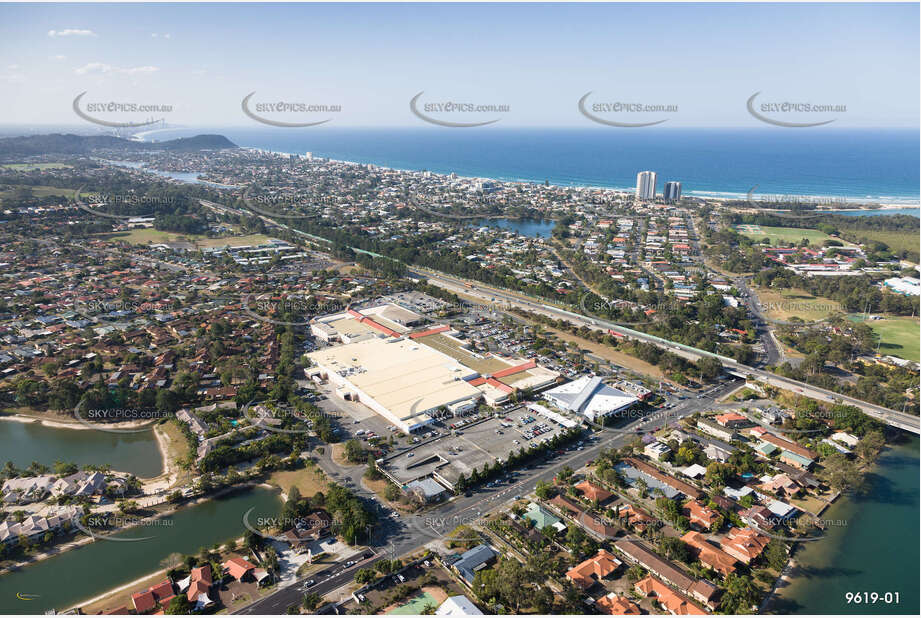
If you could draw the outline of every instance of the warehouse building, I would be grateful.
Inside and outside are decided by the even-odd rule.
[[[583,415],[593,422],[602,417],[609,416],[629,408],[637,403],[639,399],[632,395],[604,384],[599,377],[585,375],[571,382],[559,386],[545,392],[544,397],[562,410]]]
[[[474,409],[482,393],[467,381],[477,378],[478,373],[437,350],[407,338],[374,336],[350,343],[313,352],[307,355],[316,366],[317,375],[335,387],[336,393],[344,399],[359,402],[370,408],[405,433],[416,431],[432,423],[443,408],[453,415],[464,414]]]

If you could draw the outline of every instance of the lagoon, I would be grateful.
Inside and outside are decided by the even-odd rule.
[[[479,219],[470,223],[477,227],[483,227],[488,226],[516,232],[521,235],[533,238],[549,238],[555,225],[555,221],[550,220],[517,219],[499,218],[492,219]]]
[[[114,433],[89,429],[71,429],[45,426],[37,422],[20,422],[9,420],[1,420],[0,428],[0,464],[10,460],[19,468],[28,467],[34,460],[51,467],[56,461],[71,462],[81,466],[88,464],[100,465],[109,464],[112,470],[128,472],[142,478],[151,478],[163,473],[164,464],[153,429],[132,433]]]

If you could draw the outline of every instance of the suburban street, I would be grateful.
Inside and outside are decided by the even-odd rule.
[[[301,602],[305,592],[315,592],[323,596],[349,584],[358,568],[366,567],[383,558],[397,558],[407,555],[448,534],[461,524],[475,524],[487,513],[520,496],[533,492],[539,481],[549,482],[565,467],[578,469],[597,457],[603,449],[623,447],[637,436],[698,412],[718,407],[717,400],[740,386],[741,381],[736,379],[713,388],[699,398],[688,394],[684,400],[672,395],[665,404],[674,404],[669,410],[663,408],[621,426],[597,430],[585,439],[581,449],[571,447],[563,454],[534,462],[513,472],[514,478],[490,488],[483,486],[471,492],[470,496],[460,495],[419,515],[391,517],[392,511],[381,503],[373,493],[363,487],[361,481],[366,467],[362,465],[342,466],[334,462],[327,448],[318,458],[318,464],[334,480],[341,483],[347,480],[355,493],[371,503],[370,507],[380,514],[370,546],[375,555],[349,568],[340,563],[303,578],[233,613],[238,614],[282,614],[289,606]],[[306,590],[302,590],[303,583],[311,578],[317,583]]]

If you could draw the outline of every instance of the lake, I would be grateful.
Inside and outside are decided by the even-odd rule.
[[[163,472],[164,465],[153,429],[135,433],[114,433],[89,429],[72,429],[49,427],[36,423],[25,423],[3,420],[0,424],[0,464],[10,460],[19,468],[26,468],[33,460],[51,467],[56,461],[71,462],[79,465],[92,464],[100,465],[109,464],[113,470],[128,472],[142,478],[156,477]]]
[[[471,225],[478,227],[488,226],[516,232],[521,235],[534,238],[549,238],[555,225],[555,221],[550,220],[515,219],[498,218],[493,219],[481,219],[471,222]]]
[[[118,542],[103,539],[0,577],[0,614],[41,614],[52,609],[60,611],[148,575],[162,568],[160,562],[172,553],[197,554],[199,549],[240,537],[245,531],[243,516],[250,508],[255,508],[250,518],[277,516],[282,505],[276,491],[258,487],[183,508],[154,525],[127,530],[116,536],[125,538],[154,537],[147,540],[132,542]],[[34,601],[23,601],[16,597],[18,593],[38,596]]]

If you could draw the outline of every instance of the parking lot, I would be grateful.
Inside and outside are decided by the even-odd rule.
[[[505,460],[511,452],[539,445],[563,431],[563,427],[523,408],[517,407],[504,412],[502,416],[479,421],[458,418],[445,420],[443,425],[434,427],[441,435],[432,440],[422,440],[419,445],[390,458],[384,462],[386,471],[401,484],[430,475],[437,470],[438,475],[453,484],[462,475],[469,477],[473,470],[482,470],[485,464],[491,466],[498,459]]]

